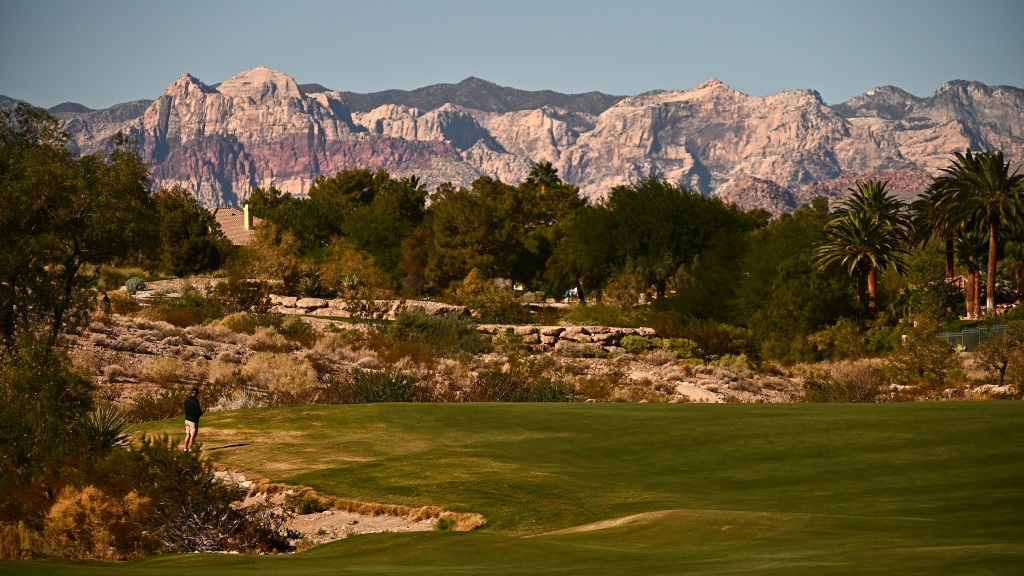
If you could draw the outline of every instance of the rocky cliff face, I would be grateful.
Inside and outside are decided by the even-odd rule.
[[[710,194],[715,193],[745,208],[763,208],[777,214],[792,209],[819,194],[839,198],[858,178],[887,178],[894,189],[909,198],[920,192],[957,149],[1002,150],[1013,163],[1024,159],[1024,89],[959,81],[946,83],[925,99],[892,87],[879,87],[838,106],[827,106],[812,89],[752,98],[714,79],[687,91],[664,91],[623,98],[598,94],[572,95],[506,89],[475,79],[408,92],[394,91],[370,95],[348,94],[313,85],[300,86],[288,75],[261,67],[242,73],[212,88],[186,73],[154,101],[130,103],[104,111],[77,110],[72,104],[55,111],[82,151],[97,149],[118,129],[137,139],[157,186],[181,185],[191,190],[206,205],[238,205],[254,186],[274,186],[302,195],[316,176],[350,168],[385,169],[396,175],[418,174],[430,187],[446,181],[465,186],[482,173],[515,183],[525,178],[534,162],[552,162],[564,179],[579,186],[583,195],[598,200],[614,186],[652,175]]]

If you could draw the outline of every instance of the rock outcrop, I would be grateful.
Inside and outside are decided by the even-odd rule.
[[[761,97],[747,96],[714,79],[686,91],[662,91],[624,98],[597,94],[569,95],[504,88],[476,79],[409,92],[393,91],[371,95],[348,94],[314,85],[299,85],[289,75],[260,67],[237,75],[212,87],[185,73],[154,101],[129,103],[103,111],[83,110],[69,103],[55,110],[81,152],[99,149],[119,130],[136,139],[157,186],[181,185],[193,191],[205,206],[239,206],[254,186],[274,186],[294,194],[304,194],[315,177],[349,168],[385,169],[398,177],[416,173],[429,187],[447,181],[466,186],[484,173],[512,183],[524,179],[534,162],[551,162],[565,180],[580,187],[582,195],[599,200],[613,187],[652,175],[710,194],[715,193],[745,208],[763,208],[775,214],[792,209],[819,194],[840,198],[857,179],[870,175],[889,179],[893,190],[909,198],[919,193],[956,150],[1002,150],[1014,164],[1024,158],[1024,89],[960,81],[948,82],[924,99],[893,87],[879,87],[839,105],[828,106],[814,90],[799,90]]]

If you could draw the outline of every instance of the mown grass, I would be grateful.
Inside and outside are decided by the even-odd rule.
[[[360,536],[287,557],[167,556],[114,565],[42,563],[0,564],[0,571],[47,574],[161,573],[230,574],[249,572],[328,574],[740,574],[1019,574],[1024,560],[1024,405],[1020,401],[867,405],[412,404],[288,407],[206,415],[200,435],[208,454],[219,461],[255,470],[278,482],[309,485],[325,493],[363,500],[482,513],[488,526],[473,533],[431,533]],[[180,435],[178,420],[145,424],[146,432]],[[576,527],[633,515],[631,520],[587,531]]]

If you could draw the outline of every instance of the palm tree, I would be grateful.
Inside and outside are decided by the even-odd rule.
[[[954,243],[958,233],[963,227],[956,215],[940,208],[939,201],[942,197],[943,191],[942,186],[937,186],[933,183],[918,199],[911,204],[912,240],[912,245],[919,246],[925,246],[933,238],[942,241],[944,245],[945,263],[945,278],[948,280],[954,277],[955,252]]]
[[[545,162],[541,163],[535,163],[531,170],[526,182],[530,184],[538,185],[540,190],[541,195],[546,194],[549,187],[559,184],[561,181],[557,174],[558,170],[552,166],[552,162]]]
[[[968,319],[977,319],[980,314],[980,274],[987,252],[987,239],[983,233],[975,231],[971,231],[958,236],[955,243],[955,250],[957,261],[967,269],[966,282],[966,310]]]
[[[1003,152],[972,153],[968,151],[954,153],[955,159],[950,167],[942,169],[943,175],[935,178],[933,184],[939,195],[935,202],[938,209],[948,214],[955,214],[959,221],[967,224],[980,223],[987,229],[989,243],[987,267],[986,306],[990,313],[995,311],[996,277],[1000,230],[1003,224],[1018,223],[1024,214],[1024,175],[1017,170],[1010,174],[1010,164],[1004,160]]]
[[[877,311],[877,277],[879,269],[893,267],[901,275],[905,268],[904,255],[908,254],[909,232],[910,225],[906,204],[888,193],[887,183],[873,181],[859,181],[851,196],[842,202],[822,232],[822,240],[815,252],[816,263],[823,269],[835,266],[843,267],[856,281],[858,302],[872,317]]]

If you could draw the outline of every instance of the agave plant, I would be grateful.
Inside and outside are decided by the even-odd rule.
[[[130,423],[128,414],[113,404],[102,404],[80,420],[76,427],[79,434],[87,441],[89,446],[103,454],[107,454],[117,447],[125,445],[129,436],[125,431]]]

